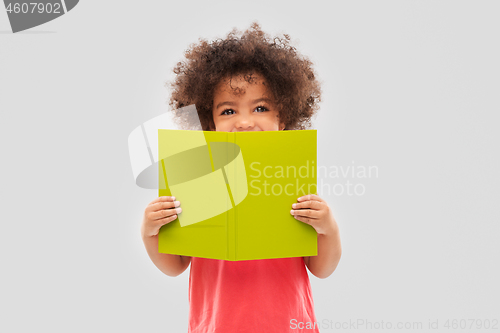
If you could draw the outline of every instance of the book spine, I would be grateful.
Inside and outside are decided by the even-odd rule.
[[[237,213],[237,206],[233,199],[232,202],[233,206],[234,228],[234,260],[238,260],[238,248],[237,229],[238,224]],[[239,149],[237,145],[237,137],[235,132],[233,135],[234,139],[233,142],[235,145],[233,146],[234,152],[233,151],[233,156],[237,156],[238,149]],[[234,163],[235,173],[234,171],[233,175],[237,175],[236,170],[237,172],[237,165],[238,164]],[[233,181],[234,186],[237,187],[237,182]],[[236,193],[238,190],[236,187],[234,190]]]
[[[233,204],[232,200],[229,200],[228,203],[227,218],[228,254],[228,260],[232,261],[237,260],[236,251],[236,209]],[[228,133],[228,138],[227,142],[235,143],[235,133]],[[231,196],[231,189],[229,185],[230,183],[234,184],[235,183],[228,180],[227,185],[230,198]],[[227,161],[229,161],[231,154],[228,148],[228,156]]]

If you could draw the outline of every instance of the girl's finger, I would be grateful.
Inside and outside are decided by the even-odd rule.
[[[154,203],[161,202],[173,202],[175,201],[175,197],[173,196],[162,196],[160,197],[159,197],[150,202],[149,205],[156,204]]]
[[[151,212],[155,212],[161,210],[174,208],[180,206],[180,202],[178,201],[164,201],[162,202],[158,202],[153,204],[149,207]]]
[[[294,218],[302,222],[309,224],[311,224],[314,220],[310,218],[299,216],[294,216]]]
[[[311,209],[320,210],[324,208],[324,204],[323,202],[315,201],[304,201],[306,202],[301,202],[292,204],[292,208],[295,209],[300,209],[307,208]]]
[[[313,210],[291,210],[290,213],[295,216],[298,216],[305,217],[313,219],[317,219],[321,216],[319,216],[319,211]]]
[[[300,202],[313,200],[323,202],[327,202],[318,196],[319,195],[313,194],[309,194],[298,198],[297,200]]]
[[[169,216],[159,220],[155,221],[158,225],[159,228],[164,225],[169,223],[173,221],[177,218],[177,215],[175,214],[170,216]]]
[[[150,213],[149,217],[150,217],[151,220],[158,220],[177,214],[182,212],[182,208],[178,207],[180,208],[171,209],[167,209],[161,210],[154,212]]]

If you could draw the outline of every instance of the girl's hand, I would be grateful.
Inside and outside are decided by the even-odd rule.
[[[165,196],[157,198],[150,203],[148,205],[145,210],[144,215],[143,221],[141,227],[141,233],[143,237],[150,237],[158,235],[160,228],[164,225],[173,221],[177,218],[177,214],[181,212],[180,203],[179,201],[175,201],[175,197],[171,196]]]
[[[310,225],[315,229],[318,234],[329,234],[338,230],[338,226],[326,201],[314,194],[311,194],[298,198],[298,203],[292,204],[292,209],[290,213],[298,220]]]

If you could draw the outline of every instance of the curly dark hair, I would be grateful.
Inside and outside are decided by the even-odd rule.
[[[311,118],[318,109],[321,95],[321,90],[310,60],[296,52],[296,48],[290,45],[290,37],[286,34],[272,38],[262,31],[258,23],[254,22],[251,27],[242,33],[235,29],[230,32],[225,39],[217,39],[211,42],[202,39],[196,44],[192,44],[185,53],[185,60],[177,64],[173,70],[176,75],[175,79],[170,85],[172,92],[169,102],[177,122],[188,128],[192,122],[180,108],[193,104],[196,106],[203,130],[209,130],[214,127],[212,112],[215,86],[224,79],[235,76],[256,73],[263,76],[269,90],[272,94],[279,112],[279,121],[285,123],[285,129],[305,129],[311,127]],[[244,76],[248,82],[252,79],[251,75]]]

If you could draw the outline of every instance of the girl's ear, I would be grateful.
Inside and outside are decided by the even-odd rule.
[[[210,120],[209,125],[209,130],[212,131],[216,131],[215,125],[212,120],[211,122]]]
[[[284,130],[285,128],[285,124],[284,123],[280,123],[279,128],[279,130]]]

